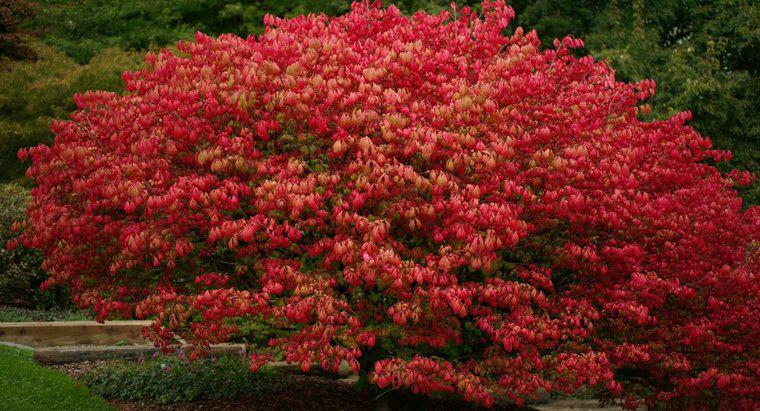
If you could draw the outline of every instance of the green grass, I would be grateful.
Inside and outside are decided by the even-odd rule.
[[[8,347],[0,345],[0,404],[2,409],[11,411],[38,410],[113,410],[104,400],[91,394],[86,387],[69,379],[64,373],[42,367],[34,363],[31,352]]]

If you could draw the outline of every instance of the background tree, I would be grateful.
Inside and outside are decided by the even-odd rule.
[[[43,6],[39,14],[30,26],[42,35],[43,41],[63,52],[82,65],[106,48],[117,47],[126,50],[148,50],[175,44],[179,39],[190,39],[196,31],[212,34],[231,33],[244,37],[249,34],[260,34],[263,28],[263,16],[267,13],[284,16],[323,12],[332,15],[339,14],[348,10],[350,2],[338,0],[265,0],[237,2],[226,0],[138,0],[130,1],[108,0],[84,0],[74,1],[48,0],[42,2]]]
[[[9,59],[14,60],[32,58],[33,54],[30,48],[26,46],[25,35],[21,27],[21,23],[33,15],[33,11],[31,5],[27,2],[23,0],[4,0],[0,5],[0,67],[3,59]]]
[[[0,160],[0,181],[9,181],[18,180],[24,173],[25,165],[16,159],[16,153],[20,148],[34,146],[41,143],[48,143],[53,140],[49,125],[53,119],[64,117],[75,107],[72,95],[87,89],[100,90],[114,90],[122,86],[121,75],[123,71],[138,67],[143,58],[142,53],[123,51],[117,48],[104,49],[86,63],[80,64],[56,49],[34,41],[30,46],[36,56],[36,60],[8,61],[7,70],[0,71]]]

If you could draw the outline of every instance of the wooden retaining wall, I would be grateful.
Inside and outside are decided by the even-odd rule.
[[[154,353],[160,352],[161,350],[152,345],[144,345],[106,346],[78,346],[44,347],[34,348],[34,359],[38,362],[45,364],[67,363],[100,360],[127,359],[134,359],[141,355],[148,357]],[[210,356],[217,356],[238,355],[241,351],[245,352],[245,346],[242,344],[218,344],[211,346],[207,354]]]
[[[143,328],[150,325],[151,321],[133,321],[109,321],[102,323],[91,321],[46,322],[24,322],[0,323],[0,342],[9,345],[23,347],[33,350],[35,359],[39,362],[48,364],[86,361],[91,360],[126,359],[134,358],[139,355],[150,355],[161,351],[141,335]],[[210,346],[208,354],[214,356],[239,354],[247,348],[242,344],[219,344]]]
[[[142,334],[143,328],[149,325],[151,321],[108,321],[102,324],[95,321],[70,321],[68,322],[26,322],[0,323],[0,341],[26,345],[34,347],[68,346],[81,345],[149,344]]]

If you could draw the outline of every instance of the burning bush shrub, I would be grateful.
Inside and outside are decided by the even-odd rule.
[[[654,92],[654,82],[620,83],[606,64],[570,53],[582,41],[568,37],[541,51],[536,32],[502,34],[514,12],[501,1],[483,3],[481,18],[467,8],[406,18],[394,9],[359,3],[342,17],[308,16],[285,20],[267,16],[267,31],[258,38],[198,36],[178,46],[182,54],[148,54],[145,70],[125,74],[126,94],[91,92],[76,97],[79,109],[70,120],[54,123],[55,143],[19,152],[33,160],[27,174],[37,183],[20,242],[44,252],[49,284],[68,284],[81,307],[92,307],[101,320],[115,316],[155,317],[150,336],[167,349],[174,334],[193,344],[192,356],[200,355],[208,344],[225,341],[243,323],[262,322],[286,332],[269,343],[292,362],[334,370],[344,360],[380,387],[406,388],[416,392],[450,392],[489,406],[495,392],[518,400],[541,389],[570,392],[586,385],[629,406],[666,401],[751,407],[758,402],[758,283],[760,216],[757,207],[744,211],[733,186],[750,182],[748,173],[720,174],[712,164],[731,155],[711,149],[711,142],[686,125],[688,112],[657,123],[638,120],[649,107],[639,103]],[[265,349],[252,355],[253,369],[269,360]]]

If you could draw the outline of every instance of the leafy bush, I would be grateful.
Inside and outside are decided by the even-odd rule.
[[[59,287],[55,288],[44,293],[40,292],[39,287],[46,277],[40,269],[42,257],[38,251],[22,248],[9,249],[5,247],[6,243],[13,239],[17,234],[12,232],[13,225],[24,220],[25,216],[25,210],[30,198],[28,190],[16,184],[0,184],[0,304],[10,304],[40,309],[53,310],[49,315],[42,315],[42,317],[55,317],[58,310],[68,311],[70,296]],[[0,318],[8,318],[3,311]],[[9,307],[8,310],[16,310]],[[0,321],[12,321],[8,319]]]
[[[79,65],[65,55],[39,43],[32,43],[32,47],[37,56],[36,60],[12,62],[6,70],[0,70],[0,182],[16,179],[23,175],[23,164],[16,159],[16,153],[19,149],[40,144],[51,144],[53,136],[49,126],[52,119],[66,116],[76,106],[71,97],[74,93],[85,90],[115,90],[122,87],[121,75],[123,70],[138,68],[138,59],[136,54],[126,53],[117,49],[106,50],[87,64]]]
[[[10,59],[15,60],[33,58],[33,54],[26,44],[26,38],[20,26],[23,20],[30,18],[33,14],[31,5],[27,1],[21,0],[4,0],[0,5],[0,68],[3,64],[5,59]]]
[[[107,399],[135,402],[147,401],[160,404],[217,399],[231,399],[249,395],[255,395],[270,387],[276,381],[275,374],[268,372],[250,374],[249,365],[245,360],[235,357],[222,357],[191,362],[175,356],[154,360],[108,364],[90,371],[82,377],[82,382],[95,393]]]
[[[15,184],[1,184],[0,189],[0,243],[3,247],[0,247],[0,303],[17,303],[26,300],[28,296],[33,295],[44,277],[39,268],[42,261],[40,253],[36,251],[24,249],[16,249],[11,251],[5,248],[5,244],[14,237],[11,228],[14,222],[22,221],[25,217],[24,212],[30,196],[27,190]]]
[[[148,54],[146,70],[125,74],[127,94],[92,92],[75,97],[79,108],[70,121],[54,122],[55,144],[19,152],[33,161],[27,173],[37,183],[21,243],[45,252],[46,284],[68,284],[80,305],[94,308],[100,320],[115,316],[155,317],[150,336],[165,347],[178,335],[199,348],[228,339],[243,324],[266,324],[285,333],[269,344],[306,370],[315,364],[332,371],[344,360],[379,386],[456,393],[473,402],[492,405],[494,392],[519,400],[542,388],[569,393],[590,385],[600,395],[636,408],[640,403],[754,408],[758,401],[758,289],[754,275],[760,268],[760,207],[743,211],[735,186],[750,184],[749,173],[721,173],[712,165],[729,157],[687,125],[688,112],[658,122],[644,119],[651,107],[639,102],[653,94],[654,82],[619,83],[608,65],[571,53],[583,43],[569,36],[542,52],[536,32],[501,34],[514,13],[501,1],[484,3],[482,19],[465,9],[406,18],[396,9],[358,4],[344,17],[307,16],[286,20],[266,16],[267,31],[257,40],[227,35],[180,43],[181,54]],[[252,355],[253,369],[269,361],[269,351]]]

